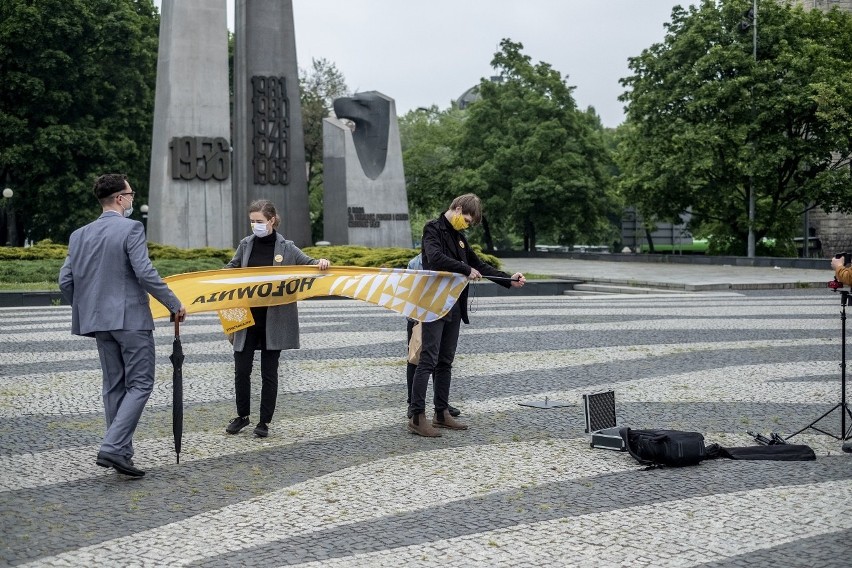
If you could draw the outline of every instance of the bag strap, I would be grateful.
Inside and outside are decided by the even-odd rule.
[[[644,470],[654,469],[662,466],[662,465],[641,457],[638,454],[635,447],[631,445],[631,429],[628,427],[623,427],[618,431],[623,440],[628,453],[641,465],[647,466]]]

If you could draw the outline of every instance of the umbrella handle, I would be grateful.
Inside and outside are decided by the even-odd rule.
[[[179,338],[179,321],[177,317],[174,317],[174,328],[175,338]]]

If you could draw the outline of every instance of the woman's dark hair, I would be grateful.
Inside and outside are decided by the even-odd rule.
[[[273,228],[277,229],[280,223],[280,218],[277,213],[277,210],[274,204],[268,200],[262,199],[252,202],[249,206],[248,213],[256,212],[260,212],[265,216],[267,220],[273,220]]]

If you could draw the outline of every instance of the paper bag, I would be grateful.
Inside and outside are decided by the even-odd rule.
[[[408,345],[408,363],[415,364],[415,365],[419,363],[422,344],[422,322],[416,322],[412,329],[411,338]]]

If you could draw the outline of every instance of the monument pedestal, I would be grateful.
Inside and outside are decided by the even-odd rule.
[[[300,246],[310,245],[310,225],[297,59],[296,54],[292,0],[236,0],[235,9],[234,102],[234,179],[233,220],[234,244],[249,233],[247,208],[256,199],[268,199],[275,204],[281,217],[280,233]]]
[[[185,248],[207,247],[232,248],[232,215],[229,94],[228,83],[227,17],[225,0],[163,0],[160,30],[147,221],[147,233],[150,241]]]

